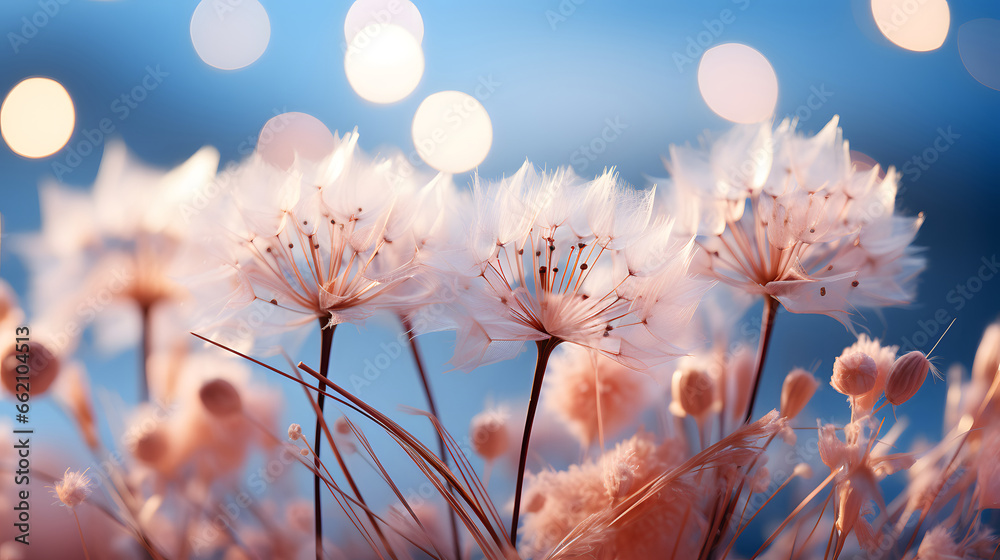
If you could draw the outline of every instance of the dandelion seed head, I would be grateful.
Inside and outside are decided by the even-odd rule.
[[[610,437],[633,421],[646,404],[650,393],[648,380],[644,375],[590,350],[577,346],[564,346],[551,357],[543,391],[544,404],[569,426],[585,448],[593,443],[601,432]]]
[[[488,460],[494,460],[507,452],[511,444],[511,437],[509,425],[510,419],[506,411],[501,408],[484,410],[472,418],[470,425],[470,437],[472,441],[473,448],[478,455]]]
[[[57,482],[53,490],[54,495],[67,507],[74,508],[83,502],[91,494],[91,479],[86,476],[86,472],[72,471],[67,469],[62,479]]]
[[[869,356],[861,352],[854,353],[836,358],[833,367],[833,373],[830,383],[838,392],[850,396],[856,396],[866,394],[874,388],[878,374],[876,362]]]

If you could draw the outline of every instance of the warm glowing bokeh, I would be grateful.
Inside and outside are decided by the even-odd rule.
[[[345,56],[344,66],[347,78],[354,91],[365,100],[377,103],[392,103],[400,100],[411,94],[422,78],[424,67],[424,56],[419,42],[410,32],[399,26],[390,24],[378,27],[370,26],[356,36],[351,43]]]
[[[872,0],[871,7],[876,24],[883,35],[896,45],[912,51],[922,52],[937,49],[943,44],[950,26],[950,10],[946,0]]]
[[[256,149],[263,159],[280,168],[289,169],[292,165],[296,156],[312,161],[317,161],[330,154],[336,144],[333,134],[320,120],[308,114],[297,112],[288,112],[273,117],[265,123],[259,135]]]
[[[490,117],[480,102],[468,94],[456,91],[443,91],[428,96],[418,107],[413,119],[412,134],[415,147],[420,157],[432,167],[440,171],[451,173],[460,173],[473,169],[484,160],[492,145],[493,131]]]
[[[981,18],[967,22],[960,26],[958,32],[958,48],[963,63],[968,72],[979,82],[993,89],[1000,90],[1000,20],[985,18]]]
[[[192,42],[198,55],[206,64],[222,70],[233,70],[245,67],[253,63],[264,53],[270,40],[271,26],[266,10],[257,0],[242,0],[238,2],[219,2],[215,0],[202,0],[195,9],[191,20],[190,31]]]
[[[8,93],[0,109],[0,131],[5,142],[16,153],[27,158],[40,158],[48,156],[60,150],[68,141],[73,133],[75,122],[75,111],[73,103],[67,91],[60,83],[48,78],[34,77],[21,81]]]
[[[707,105],[719,116],[736,123],[753,123],[762,121],[772,115],[777,102],[778,86],[776,75],[769,61],[757,50],[739,43],[727,43],[711,48],[702,56],[698,69],[698,83],[700,92]]]
[[[408,0],[358,0],[352,4],[345,18],[345,36],[347,43],[351,43],[358,34],[370,26],[374,26],[373,31],[377,33],[382,26],[392,24],[403,28],[411,33],[418,43],[422,42],[424,27],[422,17],[416,6]]]

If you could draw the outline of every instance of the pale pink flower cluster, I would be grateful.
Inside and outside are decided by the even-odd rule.
[[[673,146],[667,164],[672,179],[671,207],[684,231],[697,234],[700,251],[695,263],[699,272],[752,294],[776,298],[790,312],[827,314],[848,326],[857,308],[902,304],[913,300],[915,276],[926,264],[911,245],[924,216],[906,217],[895,213],[898,172],[891,168],[882,175],[879,167],[861,171],[852,161],[836,117],[811,138],[796,130],[795,121],[784,121],[772,130],[769,124],[738,126],[703,149]]]
[[[814,136],[803,135],[792,122],[738,127],[701,150],[672,147],[670,193],[658,207],[655,190],[626,186],[612,170],[585,179],[562,167],[544,171],[527,162],[513,174],[494,180],[475,174],[470,189],[459,188],[448,175],[422,176],[397,152],[371,156],[359,149],[357,132],[346,133],[319,161],[301,157],[279,169],[256,153],[214,178],[222,193],[194,215],[180,214],[181,201],[211,181],[218,155],[208,148],[174,171],[158,172],[132,162],[120,146],[110,146],[92,196],[55,185],[43,189],[44,232],[27,240],[40,293],[56,290],[55,276],[83,279],[83,287],[38,307],[44,315],[101,288],[99,268],[117,267],[129,272],[112,300],[161,315],[141,353],[151,400],[132,407],[111,404],[111,430],[126,453],[100,475],[101,494],[91,498],[89,477],[69,470],[55,488],[62,503],[81,511],[100,508],[102,520],[135,543],[128,553],[157,557],[301,557],[307,555],[454,558],[730,558],[739,556],[788,557],[986,558],[999,542],[982,520],[984,511],[1000,508],[1000,326],[987,328],[968,376],[959,365],[949,371],[943,438],[902,449],[903,416],[935,367],[922,351],[906,352],[863,334],[842,352],[786,374],[779,409],[753,419],[753,407],[771,330],[765,320],[756,356],[739,322],[746,308],[726,297],[740,291],[795,312],[828,314],[853,328],[856,309],[910,302],[923,260],[911,245],[923,218],[896,214],[897,173],[854,166],[836,119]],[[278,430],[281,397],[253,379],[245,363],[187,340],[188,306],[205,313],[198,334],[235,353],[248,352],[271,331],[318,323],[327,344],[336,325],[365,323],[381,313],[401,322],[408,337],[438,330],[456,330],[452,366],[466,370],[514,357],[528,341],[539,348],[524,427],[508,403],[471,417],[467,438],[453,436],[434,414],[414,416],[431,420],[440,451],[344,387],[327,348],[318,373],[311,358],[283,345],[293,365],[281,368],[251,359],[309,397],[286,428]],[[72,343],[51,351],[40,334],[32,382],[39,396],[54,394],[94,454],[106,452],[101,422],[85,372],[72,361]],[[843,422],[809,420],[809,406],[832,389],[849,400]],[[336,524],[357,528],[357,538],[333,544],[317,525],[335,503]],[[288,499],[285,476],[313,480],[326,501]],[[25,317],[12,293],[0,286],[0,325],[8,331]],[[16,393],[17,352],[6,349],[0,364],[4,391]],[[528,440],[539,403],[549,424],[534,442]],[[419,476],[416,494],[397,476],[409,465]],[[317,388],[341,409],[327,422]],[[906,479],[905,490],[891,500],[887,478]],[[559,439],[569,442],[571,460],[557,456]],[[239,511],[211,530],[233,502]],[[416,342],[411,339],[414,360],[425,373]],[[476,473],[481,458],[494,480]],[[318,437],[301,429],[316,420]]]

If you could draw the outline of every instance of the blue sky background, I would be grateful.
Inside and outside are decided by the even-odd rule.
[[[962,66],[956,42],[958,26],[977,17],[1000,18],[1000,4],[988,1],[951,2],[952,23],[944,46],[930,53],[911,53],[892,44],[877,31],[866,2],[721,1],[667,2],[561,1],[565,20],[552,23],[546,12],[560,12],[558,0],[418,1],[424,22],[425,75],[413,95],[385,107],[363,101],[352,92],[343,73],[343,21],[350,2],[262,0],[273,28],[268,49],[256,63],[239,71],[220,71],[203,64],[192,47],[188,31],[195,0],[68,0],[27,43],[11,47],[9,33],[23,33],[24,22],[42,9],[36,0],[4,0],[0,10],[0,93],[28,76],[49,76],[65,85],[76,105],[77,128],[66,149],[87,143],[82,132],[111,117],[118,135],[144,160],[164,166],[178,164],[204,144],[216,145],[225,160],[239,158],[239,144],[254,140],[262,125],[277,112],[302,111],[318,117],[333,130],[360,129],[360,145],[369,152],[390,144],[411,151],[410,122],[418,103],[429,94],[450,88],[473,94],[482,82],[495,83],[495,90],[479,98],[492,118],[495,142],[479,171],[490,178],[514,171],[526,157],[541,166],[572,164],[574,151],[600,134],[608,118],[627,125],[618,140],[577,172],[589,176],[612,164],[631,183],[645,186],[648,177],[665,176],[660,158],[671,143],[696,142],[703,130],[722,131],[730,126],[706,107],[697,90],[697,58],[679,67],[678,60],[727,8],[736,18],[699,49],[735,40],[756,48],[772,62],[779,82],[778,116],[799,114],[802,129],[816,131],[837,114],[852,148],[905,170],[897,205],[909,214],[924,211],[927,219],[918,239],[929,261],[914,306],[866,314],[872,334],[897,345],[915,338],[926,352],[937,338],[916,333],[944,330],[934,319],[940,309],[959,320],[935,352],[942,370],[955,361],[970,367],[982,330],[1000,313],[1000,276],[986,281],[970,300],[955,295],[956,284],[967,284],[998,251],[1000,196],[995,165],[1000,138],[1000,93],[975,81]],[[445,422],[461,435],[487,395],[523,404],[529,389],[534,353],[469,374],[447,372],[452,335],[422,337]],[[831,318],[780,314],[758,404],[760,411],[776,406],[783,376],[791,367],[819,364],[817,375],[826,380],[834,358],[854,337]],[[37,183],[66,158],[66,150],[40,160],[25,160],[4,147],[0,149],[0,208],[5,236],[39,227]],[[363,329],[341,327],[335,342],[335,370],[357,371],[399,333],[390,325],[376,322]],[[386,410],[400,403],[423,407],[409,360],[400,359],[361,396]],[[938,438],[946,384],[931,382],[897,413],[911,418],[908,438],[921,433]],[[135,393],[133,354],[108,357],[83,351],[94,382],[131,398]],[[125,119],[111,109],[113,101],[140,83],[149,66],[169,74]],[[812,403],[814,416],[844,420],[849,413],[841,397],[825,386]],[[23,296],[29,281],[5,240],[0,255],[0,274]],[[83,188],[93,182],[100,159],[100,148],[62,178]],[[941,131],[952,131],[955,141],[923,170],[913,160],[933,145]],[[65,424],[52,409],[42,407],[54,441]],[[292,413],[301,402],[301,391],[284,385],[292,399],[285,418],[308,423]],[[816,91],[830,92],[816,109],[807,106]],[[507,488],[509,475],[498,468],[495,489]],[[468,174],[455,177],[460,186],[468,182]]]

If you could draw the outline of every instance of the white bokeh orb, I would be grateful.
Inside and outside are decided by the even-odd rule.
[[[329,129],[317,118],[305,113],[297,112],[287,112],[274,116],[266,122],[259,134],[256,149],[258,153],[264,160],[281,169],[290,169],[296,157],[314,162],[321,160],[330,154],[336,146],[336,139]]]
[[[424,27],[422,17],[416,6],[408,0],[358,0],[352,4],[345,18],[345,39],[348,44],[352,43],[357,35],[363,31],[370,33],[376,33],[385,25],[396,25],[409,31],[418,43],[422,42]]]
[[[711,110],[723,118],[736,123],[754,123],[762,121],[772,116],[777,102],[778,90],[777,77],[769,61],[757,50],[739,43],[726,43],[707,50],[703,55],[699,64],[697,77],[700,93]]]
[[[934,50],[943,45],[950,26],[950,10],[946,0],[871,0],[872,14],[881,33],[894,44],[908,50],[922,52]]]
[[[415,148],[422,159],[433,168],[446,173],[461,173],[473,169],[485,159],[492,145],[493,131],[490,117],[480,102],[468,94],[456,91],[443,91],[428,96],[418,107],[413,119],[412,136]]]
[[[356,93],[365,100],[383,104],[396,102],[404,98],[414,91],[422,78],[424,67],[424,56],[419,43],[410,32],[401,27],[392,24],[383,26],[377,30],[366,31],[357,35],[350,45],[345,56],[344,68],[348,81]]]
[[[40,158],[49,156],[63,148],[72,135],[75,124],[75,109],[70,95],[60,83],[52,79],[41,77],[33,77],[24,80],[15,85],[7,95],[0,107],[0,133],[6,143],[15,153],[28,158]]]
[[[267,48],[270,37],[270,22],[266,11],[258,0],[240,0],[236,2],[221,2],[217,0],[202,0],[195,9],[190,24],[191,40],[198,55],[207,65],[224,70],[234,70],[246,67],[260,58]]]

